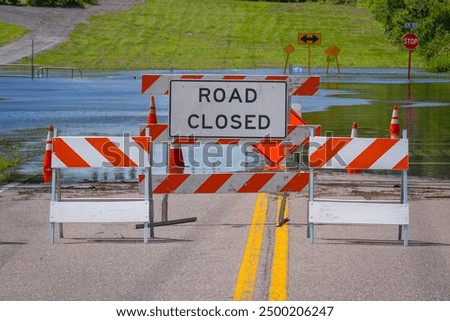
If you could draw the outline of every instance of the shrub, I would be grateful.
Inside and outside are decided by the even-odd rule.
[[[79,7],[83,8],[87,5],[93,4],[97,4],[97,0],[27,0],[27,4],[31,6],[50,7]]]

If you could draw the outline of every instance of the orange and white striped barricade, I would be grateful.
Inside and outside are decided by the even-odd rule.
[[[308,185],[310,175],[306,172],[275,172],[237,172],[215,173],[197,173],[193,174],[187,173],[170,173],[162,175],[153,175],[153,194],[194,194],[217,193],[258,193],[262,192],[267,193],[300,192]]]
[[[148,243],[148,232],[150,227],[150,235],[153,236],[153,199],[151,185],[151,168],[150,163],[152,146],[150,137],[146,136],[91,137],[71,136],[65,136],[57,137],[55,128],[55,134],[53,140],[52,167],[52,183],[50,207],[50,242],[55,243],[55,223],[116,223],[135,222],[144,223],[144,243]],[[76,168],[80,169],[95,168],[113,169],[118,168],[142,168],[145,172],[145,191],[144,196],[136,199],[125,198],[121,199],[113,198],[100,199],[90,198],[61,198],[60,171],[68,168]]]
[[[288,96],[310,96],[315,94],[319,90],[320,80],[320,76],[311,76],[281,75],[246,75],[232,74],[228,75],[220,74],[149,74],[147,75],[142,75],[141,88],[141,93],[148,95],[166,95],[170,93],[170,82],[173,80],[192,80],[215,81],[219,80],[230,81],[285,81],[288,85]]]
[[[310,185],[308,208],[308,218],[310,243],[314,243],[314,224],[386,224],[403,226],[404,236],[404,246],[408,246],[409,207],[407,193],[407,172],[409,165],[409,156],[407,134],[404,130],[402,139],[380,138],[365,138],[331,137],[316,136],[311,132],[309,151]],[[402,172],[401,196],[399,201],[384,200],[378,201],[342,200],[314,199],[314,169],[339,169],[362,170],[396,170]]]

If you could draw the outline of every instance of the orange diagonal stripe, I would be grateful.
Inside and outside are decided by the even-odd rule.
[[[260,191],[263,186],[276,174],[274,173],[258,173],[260,174],[255,174],[236,192],[241,193],[247,193],[256,192]]]
[[[63,139],[59,138],[55,138],[53,141],[53,153],[68,167],[90,167],[90,165],[75,152]]]
[[[115,167],[137,167],[139,166],[135,163],[118,147],[110,140],[106,137],[86,137],[86,141],[88,142]]]
[[[266,77],[265,80],[282,81],[287,80],[288,78],[288,76],[284,76],[274,75],[272,76],[270,75]]]
[[[232,173],[220,173],[216,174],[211,174],[205,181],[195,192],[196,193],[215,193],[232,175]]]
[[[143,93],[149,89],[160,77],[160,75],[144,75],[142,76],[141,89],[141,93]]]
[[[409,158],[407,154],[402,160],[393,167],[394,170],[408,170],[409,166]]]
[[[149,149],[150,147],[149,145],[150,141],[150,137],[145,136],[138,137],[134,136],[130,138],[136,143],[144,150],[148,153],[149,153]]]
[[[393,146],[399,141],[396,139],[376,139],[351,162],[348,164],[347,168],[352,169],[369,169],[372,164],[374,163]]]
[[[168,126],[167,124],[149,124],[148,126],[150,134],[150,137],[151,135],[153,141],[157,140],[157,139],[163,132],[167,130]],[[167,134],[166,135],[167,137]]]
[[[230,80],[241,80],[245,79],[246,76],[242,75],[224,75],[223,79]]]
[[[309,173],[304,173],[300,172],[302,173],[296,173],[294,177],[292,177],[290,181],[280,190],[280,192],[284,192],[295,191],[293,192],[301,191],[306,187],[309,182]]]
[[[292,95],[297,96],[301,95],[302,96],[311,96],[315,94],[319,89],[320,83],[320,77],[313,76],[308,78],[307,79],[301,86],[296,89]]]
[[[170,174],[152,191],[156,194],[163,194],[172,193],[191,175],[187,174]]]
[[[239,144],[240,140],[238,139],[230,139],[222,138],[224,139],[219,139],[215,142],[218,144],[224,145],[235,144]]]
[[[183,75],[179,78],[182,79],[202,79],[203,77],[203,75]]]
[[[309,163],[310,167],[317,168],[323,167],[327,162],[331,159],[352,139],[350,138],[336,138],[330,137],[332,138],[328,138],[326,142],[311,155],[309,159]]]

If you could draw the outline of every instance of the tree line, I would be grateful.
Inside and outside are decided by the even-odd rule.
[[[385,32],[389,39],[395,43],[401,44],[401,40],[404,35],[409,32],[417,34],[419,41],[418,53],[423,56],[426,60],[428,70],[436,72],[446,72],[450,71],[450,5],[448,0],[362,0],[361,2],[369,8],[373,14],[375,18],[383,24]],[[414,28],[409,30],[409,23],[415,23]]]

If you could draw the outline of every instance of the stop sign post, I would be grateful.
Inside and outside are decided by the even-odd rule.
[[[419,44],[419,39],[416,34],[411,33],[407,33],[409,34],[404,35],[402,39],[402,43],[405,49],[407,49],[409,53],[408,58],[408,79],[410,79],[411,59],[411,52],[417,48]]]

